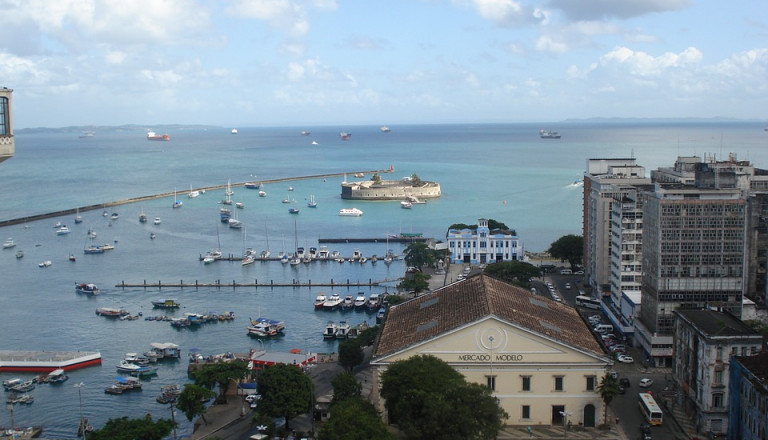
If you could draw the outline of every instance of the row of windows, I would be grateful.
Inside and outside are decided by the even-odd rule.
[[[480,248],[485,248],[488,246],[492,248],[494,247],[505,248],[517,248],[518,241],[514,240],[500,240],[496,241],[489,241],[491,242],[482,241],[478,244]],[[450,241],[449,244],[450,248],[460,247],[467,248],[473,248],[477,247],[477,242],[473,241]]]
[[[597,384],[597,380],[596,376],[585,376],[585,391],[595,391]],[[564,376],[553,376],[553,391],[557,391],[559,392],[564,391]],[[531,391],[532,384],[531,380],[532,376],[524,375],[520,376],[521,382],[521,391]],[[494,391],[496,390],[496,375],[490,375],[486,376],[487,386]]]
[[[0,135],[5,135],[9,134],[9,127],[8,129],[9,121],[9,115],[10,117],[9,108],[9,99],[5,97],[0,97]]]

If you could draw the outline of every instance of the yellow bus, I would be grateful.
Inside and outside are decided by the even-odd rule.
[[[639,405],[642,413],[649,424],[654,425],[661,425],[663,420],[663,415],[661,409],[653,397],[650,393],[639,393]]]

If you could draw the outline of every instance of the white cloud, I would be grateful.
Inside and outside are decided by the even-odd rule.
[[[677,54],[669,52],[657,57],[652,56],[644,52],[637,52],[625,47],[618,47],[601,57],[601,63],[605,66],[615,66],[628,73],[639,77],[660,76],[667,73],[671,70],[675,70],[679,72],[684,69],[696,69],[702,60],[703,56],[698,49],[690,47]]]
[[[538,8],[534,8],[519,1],[511,0],[471,0],[472,5],[483,18],[493,22],[499,26],[506,27],[514,27],[527,24],[535,24],[546,23],[549,13],[545,10]]]
[[[279,29],[285,32],[291,37],[296,38],[304,36],[309,31],[309,24],[307,20],[307,12],[305,7],[298,2],[294,2],[289,0],[235,0],[227,10],[231,15],[241,18],[252,18],[264,21],[274,28]],[[320,2],[319,5],[324,5],[325,2]]]
[[[562,11],[567,16],[575,20],[597,20],[614,17],[623,19],[661,12],[675,11],[686,8],[691,4],[691,0],[581,0],[577,1],[571,0],[549,0],[549,6]]]

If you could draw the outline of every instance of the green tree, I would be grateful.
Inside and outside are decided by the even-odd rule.
[[[259,402],[259,411],[273,417],[285,417],[285,428],[289,430],[289,420],[301,414],[305,414],[311,410],[313,391],[313,383],[296,365],[278,364],[267,368],[260,373],[257,380],[259,392],[263,396]]]
[[[185,384],[184,388],[177,399],[176,407],[185,414],[186,418],[191,421],[198,416],[202,417],[203,423],[207,425],[207,421],[205,418],[206,407],[204,402],[216,395],[211,389],[192,384]]]
[[[106,423],[103,428],[89,432],[87,436],[88,440],[161,440],[170,434],[173,428],[173,421],[160,418],[157,422],[153,421],[148,413],[145,418],[137,419],[128,419],[126,416],[118,419],[109,419]]]
[[[371,179],[375,184],[379,184],[381,182],[381,178],[379,174],[378,173],[374,173]]]
[[[395,362],[382,376],[382,397],[386,399],[385,403],[391,419],[411,439],[454,438],[466,438],[489,439],[494,438],[507,416],[489,389],[481,385],[467,383],[463,376],[446,363],[432,356],[417,356],[406,360]]]
[[[394,436],[388,431],[386,426],[381,419],[375,408],[370,402],[358,397],[350,397],[334,405],[329,419],[321,428],[318,436],[319,440],[393,440]]]
[[[541,276],[541,270],[537,267],[528,263],[520,261],[507,261],[490,264],[484,269],[484,273],[500,280],[526,288],[530,287],[529,279]]]
[[[370,327],[366,329],[359,333],[356,339],[361,347],[366,347],[372,345],[375,341],[381,326],[375,325],[377,326]]]
[[[204,365],[199,369],[191,373],[196,385],[211,389],[217,384],[219,387],[219,393],[216,400],[219,403],[226,403],[226,396],[230,383],[234,380],[236,381],[247,377],[251,371],[248,367],[247,363],[243,361],[233,361],[229,362],[220,361]]]
[[[333,397],[332,404],[335,404],[348,398],[360,397],[362,392],[362,386],[352,374],[348,372],[341,372],[332,379],[331,382],[333,389]]]
[[[437,259],[435,251],[429,248],[425,242],[414,242],[406,246],[404,259],[407,265],[414,267],[420,272],[423,266],[433,266]]]
[[[599,393],[604,404],[604,420],[606,425],[608,425],[608,407],[615,396],[619,394],[619,384],[617,379],[612,375],[607,372],[602,379],[600,384],[597,388],[597,392]]]
[[[400,283],[399,282],[398,288],[408,291],[413,291],[417,293],[427,290],[429,290],[429,284],[428,280],[431,279],[431,275],[421,272],[417,272],[415,273],[408,273]]]
[[[488,226],[490,230],[500,229],[505,230],[510,230],[513,235],[517,235],[515,231],[510,229],[507,225],[501,222],[497,221],[493,219],[488,219]],[[459,230],[464,229],[477,230],[478,226],[477,224],[469,225],[460,223],[458,224],[452,224],[448,229],[457,229]]]
[[[548,251],[551,256],[562,261],[568,261],[572,269],[578,264],[581,264],[583,255],[583,236],[571,235],[564,235],[552,243]]]
[[[412,186],[419,186],[423,183],[419,176],[415,173],[413,173],[410,179]]]
[[[348,339],[339,344],[339,363],[346,371],[351,372],[355,366],[360,365],[364,359],[364,352],[357,339],[353,338],[354,339]]]

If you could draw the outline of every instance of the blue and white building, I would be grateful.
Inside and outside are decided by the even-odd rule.
[[[451,261],[453,263],[484,264],[506,261],[523,260],[524,256],[523,244],[514,230],[498,229],[490,230],[487,219],[480,218],[476,229],[449,229],[446,235]]]

